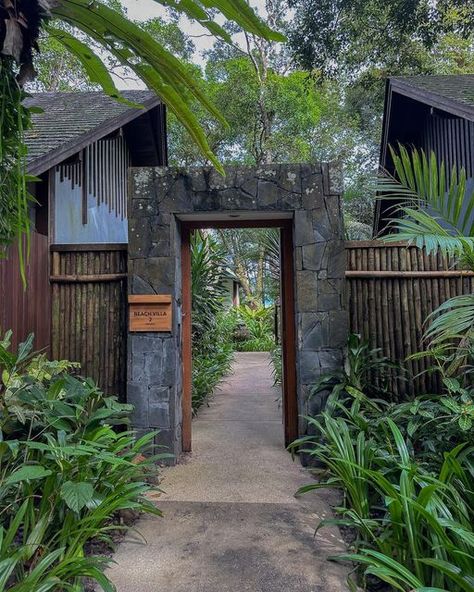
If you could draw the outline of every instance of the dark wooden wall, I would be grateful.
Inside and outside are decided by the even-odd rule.
[[[464,272],[455,268],[440,254],[427,255],[423,250],[400,243],[389,245],[381,241],[355,241],[346,243],[347,265],[347,293],[351,332],[360,334],[371,342],[372,347],[381,348],[383,354],[393,361],[403,363],[409,372],[406,381],[390,380],[391,387],[401,393],[418,394],[436,391],[440,386],[436,376],[423,373],[432,363],[429,359],[404,362],[406,357],[423,349],[422,335],[426,327],[424,323],[429,314],[446,300],[457,295],[474,293],[474,273]],[[373,380],[380,379],[374,374]]]
[[[14,348],[31,333],[35,333],[35,350],[44,349],[49,353],[50,341],[50,304],[48,236],[32,231],[30,238],[30,254],[26,267],[26,289],[23,285],[20,274],[19,252],[16,245],[10,246],[6,259],[0,259],[0,332],[2,336],[10,328],[13,332],[13,339],[12,343]]]
[[[429,154],[433,150],[438,157],[439,162],[444,161],[447,171],[450,173],[454,165],[458,171],[463,167],[466,171],[467,178],[474,177],[474,122],[456,117],[443,117],[435,113],[427,118],[423,132],[423,138],[422,143],[424,150]]]
[[[118,395],[121,399],[125,400],[126,378],[126,353],[127,331],[126,321],[127,303],[127,245],[52,245],[51,251],[52,317],[52,358],[57,359],[66,359],[81,362],[81,373],[94,379],[105,392]]]

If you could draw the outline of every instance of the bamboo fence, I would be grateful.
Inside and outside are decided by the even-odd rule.
[[[457,295],[474,293],[474,273],[461,270],[439,253],[427,255],[425,251],[402,243],[387,244],[381,241],[352,241],[346,243],[347,271],[347,297],[351,332],[360,334],[369,341],[372,347],[381,349],[382,353],[391,360],[401,364],[406,370],[405,379],[395,378],[396,371],[385,377],[373,375],[373,380],[380,381],[386,379],[390,388],[400,395],[408,394],[438,392],[440,386],[437,375],[427,372],[433,363],[429,358],[407,361],[408,356],[424,349],[423,336],[428,315],[446,300]]]
[[[51,249],[52,321],[52,359],[65,359],[81,362],[81,374],[93,378],[106,393],[117,394],[124,401],[126,388],[127,294],[127,245],[53,245]]]

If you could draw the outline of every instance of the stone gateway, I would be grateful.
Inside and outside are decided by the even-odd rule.
[[[176,457],[182,451],[183,405],[183,296],[181,266],[181,225],[196,221],[209,224],[229,220],[256,225],[260,222],[284,220],[291,228],[293,253],[294,285],[285,288],[292,291],[295,345],[296,396],[299,434],[303,435],[307,428],[304,415],[319,411],[324,402],[322,398],[309,397],[312,386],[321,373],[341,368],[348,329],[344,292],[345,254],[338,168],[323,164],[280,165],[226,167],[225,178],[211,168],[180,169],[174,168],[132,168],[129,216],[129,295],[172,295],[172,324],[170,333],[130,332],[128,343],[128,401],[135,406],[134,427],[140,431],[160,430],[155,444],[166,445]]]

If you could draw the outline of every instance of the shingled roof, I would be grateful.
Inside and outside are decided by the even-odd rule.
[[[26,142],[28,149],[27,161],[28,171],[32,174],[38,175],[81,150],[87,145],[107,135],[160,104],[160,100],[152,91],[123,91],[123,96],[130,101],[140,104],[144,108],[138,108],[115,100],[100,92],[58,92],[36,93],[24,101],[27,106],[40,107],[44,113],[33,113],[32,118],[33,127],[26,132]]]
[[[431,75],[403,77],[390,77],[390,85],[392,90],[453,114],[467,119],[474,120],[474,74],[466,75]]]

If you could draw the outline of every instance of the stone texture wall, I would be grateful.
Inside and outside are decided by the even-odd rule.
[[[183,169],[163,168],[133,169],[131,176],[131,202],[129,212],[129,290],[131,294],[173,294],[173,329],[171,334],[157,333],[129,333],[128,401],[135,405],[134,426],[140,430],[161,429],[156,444],[166,444],[175,455],[181,451],[181,286],[179,216],[184,215],[240,212],[243,219],[246,214],[288,212],[293,216],[297,350],[298,412],[302,415],[319,411],[323,403],[322,399],[308,397],[311,386],[322,372],[339,368],[343,362],[343,351],[348,331],[344,294],[345,257],[340,196],[339,172],[326,165],[281,165],[257,167],[227,167],[225,179],[210,168]],[[300,420],[300,434],[306,433],[305,421]]]

